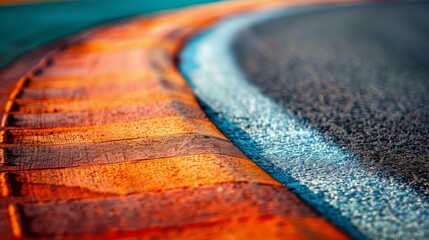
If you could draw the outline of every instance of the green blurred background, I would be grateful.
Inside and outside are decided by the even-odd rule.
[[[217,0],[87,0],[79,1],[66,1],[22,4],[12,5],[4,5],[0,7],[0,68],[4,67],[16,58],[28,51],[44,43],[82,30],[91,26],[97,25],[104,22],[117,20],[128,17],[143,14],[148,14],[159,11],[169,9],[180,8],[191,5],[219,1]]]

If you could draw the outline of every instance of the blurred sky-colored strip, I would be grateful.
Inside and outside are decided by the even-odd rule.
[[[75,0],[0,0],[0,5],[9,5],[24,4],[35,3],[52,2],[58,2],[73,1],[77,1]],[[91,0],[86,0],[89,1]]]
[[[31,0],[27,4],[7,5],[0,6],[0,68],[4,67],[17,57],[34,48],[42,44],[67,35],[74,33],[103,22],[115,20],[131,16],[159,11],[167,9],[179,8],[191,5],[218,1],[216,0],[158,0],[154,1],[140,0],[97,0],[75,1],[52,1],[46,2]],[[7,2],[14,3],[23,2],[26,0],[13,0],[11,1],[0,1],[1,5]]]

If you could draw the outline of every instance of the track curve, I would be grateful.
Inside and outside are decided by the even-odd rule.
[[[289,8],[262,13],[245,14],[224,21],[193,39],[182,54],[182,71],[188,79],[212,120],[247,155],[280,181],[296,192],[325,216],[356,238],[389,239],[427,238],[429,234],[428,161],[429,114],[427,93],[428,89],[428,22],[427,13],[429,5],[423,2],[405,3],[361,4],[350,6],[324,6],[305,8]],[[374,23],[375,15],[379,20]]]

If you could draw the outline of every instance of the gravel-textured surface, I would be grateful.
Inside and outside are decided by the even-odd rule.
[[[362,166],[382,176],[394,176],[402,179],[429,197],[429,90],[429,4],[399,4],[391,6],[377,6],[366,8],[359,7],[286,17],[249,27],[239,33],[233,44],[234,54],[238,63],[249,80],[281,107],[337,145],[360,157]]]
[[[222,131],[249,156],[267,171],[299,195],[329,219],[357,238],[392,239],[426,239],[429,235],[429,195],[428,191],[429,165],[429,112],[428,108],[429,72],[429,4],[424,2],[362,5],[347,7],[332,7],[289,9],[243,15],[224,21],[191,41],[182,54],[182,72],[186,75],[209,115]]]

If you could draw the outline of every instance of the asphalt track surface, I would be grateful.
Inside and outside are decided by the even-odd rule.
[[[242,70],[251,82],[283,108],[336,144],[359,156],[364,167],[383,176],[394,176],[404,180],[411,186],[429,196],[428,174],[429,168],[429,16],[429,3],[428,3],[365,7],[360,7],[306,14],[278,19],[250,27],[239,33],[233,44],[233,51]]]
[[[429,4],[422,2],[406,3],[370,4],[347,7],[322,7],[287,9],[263,14],[243,15],[226,21],[195,38],[182,53],[182,70],[189,80],[206,111],[222,131],[252,159],[287,186],[295,191],[331,220],[356,238],[427,238],[428,232],[429,122],[429,43]]]

